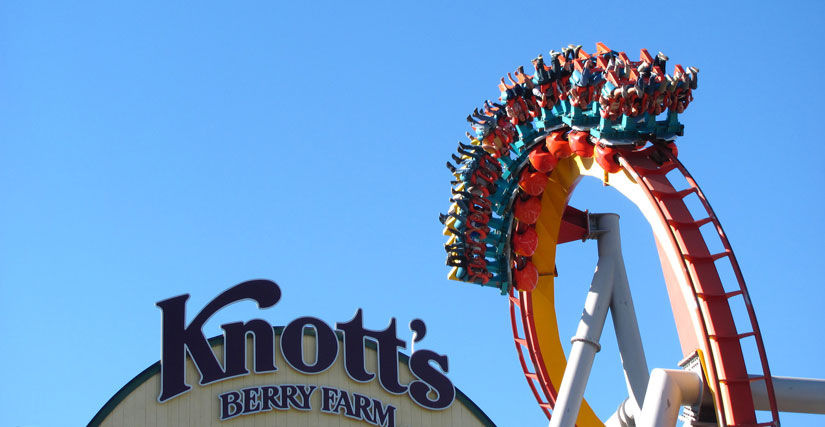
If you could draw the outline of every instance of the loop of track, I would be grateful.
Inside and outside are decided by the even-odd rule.
[[[741,271],[722,227],[701,190],[682,164],[667,150],[654,146],[643,150],[622,152],[619,157],[624,171],[610,175],[612,179],[621,178],[632,184],[618,189],[640,207],[654,230],[663,266],[675,274],[665,273],[668,285],[678,289],[678,295],[671,295],[675,316],[678,305],[685,311],[691,325],[678,324],[683,351],[700,350],[704,355],[705,370],[716,408],[716,416],[720,426],[779,426],[778,413],[769,369],[761,335]],[[524,374],[543,412],[550,418],[561,378],[566,360],[559,342],[554,313],[540,321],[551,325],[537,324],[533,293],[521,292],[517,296],[510,291],[510,313],[515,343]],[[547,204],[566,204],[581,175],[603,176],[604,172],[590,159],[573,158],[569,163],[571,171],[560,171],[548,187],[558,184],[560,188]],[[750,389],[751,381],[764,381],[768,389],[771,421],[758,423]],[[552,306],[552,277],[548,277],[551,265],[554,269],[556,239],[551,242],[540,241],[546,250],[543,281],[540,286],[550,286],[550,296],[542,295],[541,308]],[[741,345],[742,340],[753,338],[762,373],[749,378]],[[737,332],[729,302],[735,298],[741,298],[747,310],[750,330]],[[737,289],[726,292],[714,262],[720,258],[728,258],[735,275]],[[711,254],[699,228],[711,222],[724,248],[723,253]],[[693,219],[683,199],[692,194],[697,194],[707,214],[706,218]],[[577,424],[581,427],[601,424],[584,401]],[[672,169],[682,173],[690,187],[677,192],[666,176]],[[552,227],[557,227],[560,217],[546,221]],[[542,351],[542,340],[548,348]],[[680,294],[682,301],[673,302]],[[517,322],[521,324],[522,337]],[[555,332],[547,333],[553,327]]]

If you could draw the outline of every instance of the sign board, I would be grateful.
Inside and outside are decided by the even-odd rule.
[[[335,328],[316,318],[303,316],[284,327],[273,327],[263,319],[223,324],[224,334],[207,340],[200,330],[208,318],[225,306],[241,300],[252,299],[262,308],[271,307],[280,299],[280,288],[271,281],[255,280],[242,283],[224,292],[208,304],[185,326],[185,305],[188,294],[158,302],[163,313],[161,361],[149,367],[122,388],[98,413],[91,422],[90,426],[172,426],[187,425],[210,426],[261,426],[265,425],[306,426],[489,426],[493,424],[486,415],[447,379],[448,357],[429,350],[417,350],[409,357],[400,352],[407,344],[397,337],[394,318],[386,330],[374,331],[363,328],[361,310],[349,321],[336,323]],[[423,322],[417,320],[410,323],[419,340],[427,333]]]

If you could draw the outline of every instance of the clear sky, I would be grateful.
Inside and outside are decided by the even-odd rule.
[[[260,312],[250,303],[237,304],[215,317],[204,331],[217,336],[220,323],[261,317],[276,325],[309,314],[331,323],[348,320],[362,306],[367,328],[380,329],[394,316],[402,326],[420,316],[430,331],[420,346],[449,355],[451,380],[502,426],[542,425],[546,422],[521,374],[510,332],[507,301],[495,291],[447,280],[438,212],[447,210],[450,174],[443,165],[468,129],[464,116],[498,94],[498,79],[541,53],[575,42],[591,52],[598,40],[635,58],[640,48],[667,53],[671,62],[700,67],[699,89],[683,119],[687,131],[679,141],[680,157],[700,183],[725,227],[746,277],[774,375],[824,377],[822,245],[825,202],[821,94],[825,9],[821,2],[751,2],[745,7],[726,2],[632,2],[620,7],[597,3],[342,2],[0,2],[0,183],[0,367],[0,426],[84,425],[121,386],[160,357],[159,300],[190,292],[190,316],[224,289],[254,277],[279,282],[285,295],[276,307]],[[651,367],[673,368],[681,356],[650,229],[631,204],[596,181],[585,181],[571,203],[582,210],[621,213],[625,259]],[[596,259],[594,244],[567,243],[558,257],[562,338],[573,335]],[[609,328],[586,394],[602,417],[608,416],[626,395]],[[782,416],[785,426],[825,424],[823,417]]]

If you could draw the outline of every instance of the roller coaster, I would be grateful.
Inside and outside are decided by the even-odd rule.
[[[573,45],[532,60],[535,72],[529,76],[522,66],[501,80],[499,102],[486,101],[466,118],[474,132],[467,134],[469,142],[460,143],[447,166],[453,176],[449,211],[439,216],[444,228],[449,278],[496,289],[508,298],[515,345],[527,382],[552,426],[645,426],[676,425],[677,415],[686,425],[751,426],[779,426],[779,411],[825,413],[825,381],[772,377],[754,310],[740,268],[720,222],[701,189],[679,159],[675,139],[685,131],[678,117],[689,105],[698,86],[698,68],[677,66],[667,75],[668,57],[661,52],[654,56],[642,48],[637,61],[598,42],[593,55]],[[635,203],[653,230],[683,354],[679,369],[648,369],[624,269],[617,218],[614,214],[591,214],[568,205],[578,182],[587,175],[601,180]],[[598,240],[599,259],[579,326],[567,358],[558,333],[554,293],[556,248],[561,243],[591,239]],[[582,397],[608,310],[612,316],[630,394],[611,418],[602,423]],[[685,200],[699,200],[703,213],[691,212]],[[744,319],[734,316],[732,306],[744,306]],[[722,268],[733,270],[734,281],[720,275]],[[709,246],[725,248],[712,254]]]

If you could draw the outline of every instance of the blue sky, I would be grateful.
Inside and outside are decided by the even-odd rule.
[[[597,40],[636,57],[640,48],[668,53],[672,62],[701,68],[697,98],[684,115],[685,136],[679,139],[680,157],[700,183],[725,227],[748,283],[774,375],[825,377],[822,363],[825,285],[821,275],[824,210],[821,115],[817,79],[825,64],[822,54],[824,6],[817,2],[752,2],[747,9],[722,2],[610,5],[458,3],[301,3],[13,2],[0,3],[0,201],[0,365],[7,367],[0,389],[1,425],[52,426],[85,424],[119,387],[160,357],[159,314],[155,301],[190,292],[190,314],[230,285],[257,277],[279,282],[285,295],[276,307],[259,313],[251,303],[233,306],[208,323],[205,334],[216,335],[224,321],[261,317],[277,325],[307,314],[332,322],[348,320],[362,306],[367,328],[383,328],[393,316],[403,325],[417,316],[427,321],[429,333],[421,345],[450,356],[450,378],[501,426],[546,424],[523,378],[512,342],[506,300],[494,291],[448,281],[437,214],[447,209],[450,175],[443,165],[468,128],[463,118],[486,99],[498,97],[497,80],[539,54],[575,42],[591,52]],[[596,182],[584,182],[572,200],[577,208],[621,213],[625,257],[651,367],[673,367],[680,357],[650,230],[631,204]],[[595,263],[595,244],[570,243],[559,253],[561,334],[572,336]],[[602,417],[610,414],[626,393],[607,330],[587,394]],[[823,418],[783,416],[784,425],[808,425]]]

